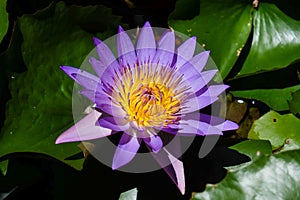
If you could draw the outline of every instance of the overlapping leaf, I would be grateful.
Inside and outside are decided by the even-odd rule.
[[[290,111],[296,115],[296,116],[300,116],[300,89],[298,90],[293,93],[292,94],[292,99],[288,102],[289,104]]]
[[[294,92],[300,89],[300,85],[296,85],[298,86],[289,87],[284,89],[257,89],[253,90],[237,91],[232,91],[232,93],[235,97],[239,97],[251,99],[255,99],[261,101],[265,103],[271,108],[274,110],[279,111],[289,110],[288,100],[292,100],[292,92]]]
[[[262,71],[267,71],[286,67],[293,62],[300,59],[300,21],[297,21],[291,18],[286,15],[273,4],[265,3],[261,3],[259,6],[258,11],[255,12],[253,18],[254,19],[253,23],[254,27],[252,44],[251,47],[250,52],[239,74],[240,75],[250,74]]]
[[[85,57],[93,48],[92,36],[84,31],[74,23],[69,12],[71,8],[66,8],[63,3],[58,3],[53,16],[47,17],[42,13],[31,16],[24,16],[19,19],[19,23],[24,41],[22,48],[24,61],[29,70],[10,81],[10,87],[12,98],[8,103],[7,107],[5,124],[1,134],[0,145],[0,156],[14,152],[35,152],[44,153],[52,156],[69,164],[78,169],[82,168],[82,160],[63,160],[66,158],[81,151],[74,143],[55,145],[55,139],[61,132],[73,124],[73,117],[71,108],[73,81],[68,78],[59,68],[60,65],[80,66]],[[50,8],[44,12],[49,13]]]
[[[249,36],[252,25],[252,6],[249,2],[240,0],[235,1],[235,0],[224,1],[220,0],[200,0],[200,14],[191,20],[174,20],[170,19],[169,23],[171,27],[178,31],[191,36],[195,35],[204,48],[211,51],[211,56],[218,67],[223,78],[229,73],[240,54]]]
[[[277,149],[284,146],[283,150],[288,149],[293,149],[300,148],[300,120],[292,114],[280,115],[274,111],[270,111],[264,115],[259,119],[255,121],[248,135],[249,139],[257,139],[268,140],[271,142],[273,149]]]
[[[254,161],[251,165],[243,166],[233,171],[229,171],[225,179],[218,184],[214,185],[208,185],[205,191],[201,193],[195,193],[192,199],[195,200],[218,199],[226,200],[239,199],[247,200],[254,199],[299,199],[300,197],[299,183],[300,179],[300,150],[295,150],[293,151],[289,151],[270,156],[266,155],[262,155]]]

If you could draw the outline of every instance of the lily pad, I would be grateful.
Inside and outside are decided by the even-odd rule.
[[[268,71],[286,67],[290,64],[300,59],[300,21],[296,21],[285,14],[280,10],[273,4],[267,3],[260,3],[258,10],[254,12],[253,21],[254,30],[253,31],[253,38],[251,48],[248,56],[239,74],[237,75],[243,75],[255,73],[264,71]]]
[[[296,91],[297,92],[292,93],[292,99],[288,102],[289,106],[291,112],[295,114],[296,116],[300,116],[300,89]]]
[[[252,6],[250,2],[239,0],[229,0],[225,1],[219,0],[200,0],[200,14],[192,19],[190,20],[169,20],[169,25],[175,30],[191,36],[197,36],[198,42],[200,42],[204,48],[211,51],[211,57],[219,68],[222,77],[225,78],[231,70],[246,42],[250,34],[252,26]],[[178,4],[174,12],[179,9]]]
[[[177,0],[176,3],[174,11],[170,14],[169,19],[183,20],[190,19],[194,18],[195,16],[199,15],[200,5],[200,1],[196,0]]]
[[[252,199],[300,199],[300,192],[298,183],[300,182],[300,150],[296,150],[283,152],[270,156],[266,155],[262,155],[258,158],[250,165],[241,167],[233,171],[229,171],[225,179],[218,184],[214,185],[207,185],[206,190],[201,193],[194,193],[192,200],[220,199],[224,200],[241,199],[249,200]]]
[[[293,148],[300,148],[300,119],[296,118],[293,114],[289,114],[281,115],[274,111],[270,111],[261,117],[261,118],[254,122],[248,135],[249,139],[255,139],[268,140],[271,142],[273,150],[285,146],[283,145],[288,145],[290,140],[294,142],[290,144],[293,145]],[[292,148],[287,148],[290,149]]]
[[[19,25],[24,39],[22,50],[24,61],[28,69],[28,71],[17,76],[10,81],[10,90],[13,98],[7,104],[5,125],[2,130],[0,141],[0,156],[15,152],[35,152],[47,154],[64,162],[67,163],[77,169],[81,169],[83,160],[64,160],[68,157],[80,152],[80,150],[75,143],[71,143],[55,145],[55,141],[58,135],[73,124],[72,105],[72,97],[73,81],[66,76],[59,68],[60,65],[80,66],[85,57],[93,48],[92,36],[84,31],[75,23],[68,13],[69,9],[62,3],[57,3],[54,14],[50,17],[46,17],[42,15],[26,15],[19,18]]]
[[[9,23],[8,18],[8,13],[6,11],[6,0],[1,0],[0,3],[0,43],[5,35],[6,35],[8,28]]]
[[[250,157],[252,160],[261,155],[271,155],[272,153],[272,148],[270,142],[267,140],[246,140],[232,146],[229,148],[235,150]]]
[[[292,96],[291,93],[296,91],[300,89],[300,84],[296,86],[290,87],[282,89],[257,89],[253,90],[237,91],[232,91],[231,93],[236,97],[240,97],[250,99],[255,99],[261,101],[265,103],[271,108],[274,110],[278,111],[282,111],[289,110],[288,100],[292,100]]]

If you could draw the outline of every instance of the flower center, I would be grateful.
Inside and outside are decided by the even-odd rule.
[[[180,109],[180,104],[179,100],[177,100],[166,86],[152,82],[142,85],[131,93],[129,97],[128,113],[130,121],[136,121],[137,125],[145,127],[154,126],[159,127],[164,126],[173,122],[177,120],[177,116],[173,114],[177,114]]]
[[[160,66],[153,66],[146,64],[142,66],[135,65],[133,68],[123,67],[121,71],[116,72],[114,87],[110,89],[113,91],[111,95],[115,101],[127,114],[127,119],[135,124],[139,128],[157,127],[160,128],[166,126],[166,125],[175,123],[179,121],[181,116],[180,113],[181,108],[180,104],[182,103],[186,93],[184,92],[187,88],[182,85],[182,77],[178,76],[172,68]]]

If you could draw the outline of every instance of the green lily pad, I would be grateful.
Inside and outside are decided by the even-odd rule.
[[[247,200],[254,199],[300,199],[299,185],[300,179],[300,150],[296,150],[283,152],[270,156],[266,155],[262,155],[258,158],[250,165],[246,166],[242,166],[234,171],[229,171],[225,179],[218,184],[214,185],[207,185],[206,190],[200,193],[194,193],[192,200],[220,199],[224,200],[241,199]]]
[[[294,142],[290,144],[295,148],[300,148],[300,120],[290,113],[290,114],[281,115],[274,111],[270,111],[254,122],[248,135],[249,139],[253,139],[270,140],[273,149],[277,149],[285,145],[289,145],[291,139]],[[287,148],[290,149],[292,148]]]
[[[199,15],[200,5],[200,1],[196,0],[177,0],[176,3],[174,11],[170,14],[169,19],[176,20],[182,20],[191,19],[198,15]]]
[[[295,114],[296,116],[300,116],[300,89],[296,91],[297,92],[292,93],[292,99],[288,102],[289,106],[291,112]]]
[[[219,68],[222,77],[225,78],[231,70],[246,42],[251,31],[252,25],[252,6],[250,2],[239,0],[229,0],[225,1],[219,0],[200,0],[200,14],[191,20],[169,20],[169,25],[175,30],[188,35],[191,36],[195,35],[204,48],[211,51],[211,57]],[[176,7],[174,12],[180,8]]]
[[[83,160],[66,160],[64,159],[81,151],[75,143],[71,143],[56,145],[55,140],[63,131],[73,125],[72,105],[72,94],[74,82],[59,69],[60,65],[80,66],[86,56],[93,48],[93,43],[92,36],[81,29],[78,25],[74,23],[72,18],[69,14],[69,8],[62,3],[57,3],[54,14],[50,17],[46,17],[40,13],[37,15],[30,15],[19,17],[19,25],[24,39],[22,50],[24,61],[28,69],[28,71],[17,76],[10,81],[10,90],[13,98],[7,104],[5,125],[2,130],[0,141],[0,156],[15,152],[32,152],[45,153],[66,163],[77,169],[81,169]]]
[[[0,3],[0,43],[5,35],[6,35],[8,28],[9,23],[8,18],[8,13],[6,11],[6,0],[1,0]]]
[[[137,188],[133,188],[135,189],[132,189],[128,191],[121,193],[119,200],[136,200],[137,198],[137,192],[138,192]]]
[[[261,101],[265,103],[271,108],[274,110],[278,111],[282,111],[289,110],[288,100],[292,100],[292,96],[291,93],[296,91],[300,89],[300,84],[296,86],[290,87],[282,89],[258,89],[252,90],[238,91],[234,91],[230,92],[236,97],[239,97],[251,99],[255,99]]]
[[[252,160],[256,158],[261,155],[271,155],[272,153],[272,148],[270,142],[267,140],[248,140],[241,142],[230,147],[230,149],[236,150],[237,151],[250,157],[251,159]]]
[[[265,71],[273,70],[286,67],[287,66],[300,58],[300,21],[297,21],[291,18],[286,15],[273,4],[265,3],[260,3],[258,10],[254,14],[253,19],[254,19],[253,23],[254,25],[252,45],[248,56],[239,74],[237,75],[242,75],[255,73]]]

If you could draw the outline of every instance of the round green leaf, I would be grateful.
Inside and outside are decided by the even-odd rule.
[[[262,200],[267,199],[278,199],[283,200],[296,199],[300,199],[300,192],[299,188],[300,176],[300,150],[296,150],[292,151],[286,151],[272,156],[262,155],[254,161],[251,165],[243,166],[233,171],[229,171],[225,179],[218,184],[214,185],[207,185],[206,190],[201,193],[195,193],[192,198],[192,200],[204,200],[217,199],[228,200],[239,199],[243,200],[260,199]]]
[[[197,36],[198,40],[204,48],[211,51],[211,57],[219,68],[222,77],[225,78],[230,71],[237,59],[249,36],[252,25],[252,6],[249,2],[240,0],[230,0],[226,1],[218,0],[200,0],[200,14],[191,20],[169,20],[170,26],[175,30],[191,36]],[[177,7],[174,12],[176,12],[176,9],[182,9]]]
[[[267,3],[260,3],[258,10],[254,13],[253,20],[254,18],[253,25],[254,25],[252,46],[251,47],[250,52],[239,74],[240,75],[250,74],[262,71],[267,71],[286,67],[287,66],[298,59],[300,59],[300,21],[297,21],[289,17],[279,10],[275,5]]]
[[[44,14],[22,16],[19,20],[20,29],[24,39],[22,50],[24,61],[28,69],[28,71],[16,77],[10,81],[10,89],[12,97],[7,106],[5,123],[1,133],[0,144],[0,156],[14,152],[37,152],[47,154],[69,164],[77,169],[82,167],[83,160],[64,160],[80,151],[76,144],[70,143],[56,145],[55,141],[59,134],[60,134],[74,123],[72,112],[72,94],[74,82],[59,69],[60,65],[80,66],[85,58],[93,48],[93,43],[92,36],[84,31],[77,25],[74,22],[67,7],[62,3],[57,3],[54,15],[46,18]],[[49,13],[49,9],[44,11]]]
[[[6,0],[1,0],[0,3],[0,42],[1,42],[6,33],[8,29],[8,23],[9,25],[8,18],[8,13],[6,11]]]
[[[261,101],[265,103],[271,108],[274,110],[278,111],[282,111],[289,110],[288,100],[292,99],[291,93],[296,91],[300,89],[300,84],[296,86],[290,87],[282,89],[260,89],[250,90],[238,91],[234,91],[230,92],[236,97],[239,97],[251,99],[255,99]]]
[[[284,145],[289,145],[291,140],[293,141],[291,144],[295,148],[300,148],[300,120],[292,114],[281,115],[274,111],[270,111],[254,122],[248,135],[249,139],[254,139],[269,140],[271,143],[274,150],[281,147]],[[287,148],[290,149],[292,148]]]

